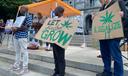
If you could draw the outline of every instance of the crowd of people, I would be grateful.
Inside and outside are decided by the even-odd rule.
[[[12,27],[12,31],[14,32],[15,39],[14,37],[14,44],[16,53],[16,57],[14,65],[12,65],[10,69],[13,70],[15,70],[16,71],[21,69],[20,74],[24,74],[24,73],[28,72],[28,61],[29,55],[28,57],[27,41],[28,35],[27,31],[28,33],[28,29],[31,25],[33,29],[34,28],[36,33],[38,32],[44,22],[45,18],[44,20],[39,12],[37,15],[38,19],[34,21],[32,21],[32,17],[31,14],[28,13],[28,11],[27,7],[23,6],[20,9],[20,15],[25,16],[26,16],[26,18],[23,24],[20,28],[16,27]],[[59,46],[55,44],[52,44],[54,56],[55,62],[55,74],[54,72],[53,76],[64,76],[65,72],[65,55],[64,51],[65,52],[64,48],[62,48]],[[54,10],[55,14],[55,18],[58,18],[63,16],[64,8],[63,8],[59,6],[60,7],[58,7]],[[21,61],[21,53],[23,53],[23,62],[22,67],[20,66],[22,62]]]
[[[39,46],[41,46],[43,42],[40,40],[36,40],[38,39],[33,38],[33,39],[31,43],[30,42],[28,46],[28,35],[29,37],[28,33],[30,28],[33,29],[33,37],[34,37],[34,36],[39,30],[42,26],[44,22],[47,18],[46,16],[42,16],[42,14],[40,13],[35,14],[37,15],[33,15],[29,13],[28,14],[28,10],[26,6],[22,6],[19,11],[18,16],[24,16],[26,17],[21,27],[14,27],[14,26],[10,29],[13,33],[14,38],[13,42],[14,40],[14,45],[16,54],[15,59],[15,63],[8,69],[15,71],[19,71],[20,69],[20,73],[21,75],[27,73],[28,71],[28,64],[29,58],[28,49],[30,49],[34,50],[39,48]],[[50,51],[51,50],[51,46],[53,47],[53,51],[55,60],[55,74],[54,72],[53,76],[64,76],[65,72],[65,55],[64,51],[65,52],[64,48],[62,48],[59,46],[55,44],[53,44],[46,42],[46,46],[45,49],[46,51]],[[53,18],[58,18],[63,16],[64,8],[59,6],[60,7],[58,7],[54,10],[54,14]],[[0,26],[1,24],[0,28],[1,33],[4,32],[5,29],[8,29],[4,26],[6,26],[6,24],[4,24],[3,20],[0,20]],[[1,42],[2,44],[2,40],[1,38]],[[22,56],[23,53],[23,58]]]
[[[34,34],[36,34],[42,26],[45,21],[47,18],[46,16],[42,16],[42,15],[40,12],[35,16],[33,18],[32,14],[28,13],[28,10],[26,6],[22,6],[19,11],[18,17],[19,16],[24,16],[26,17],[24,22],[23,23],[21,27],[12,27],[11,29],[13,33],[14,37],[14,44],[16,53],[15,62],[11,67],[10,70],[16,71],[20,70],[20,74],[23,74],[28,72],[28,66],[29,58],[28,49],[38,49],[40,44],[41,45],[42,45],[42,41],[35,39],[34,38],[34,42],[28,47],[27,42],[28,44],[28,32],[29,28],[33,28],[35,32]],[[95,75],[97,76],[124,76],[123,62],[120,49],[119,50],[119,45],[121,38],[116,38],[114,39],[100,40],[100,47],[101,55],[104,65],[104,69],[102,73],[99,73]],[[51,46],[53,47],[53,51],[55,67],[54,71],[55,71],[53,75],[51,76],[64,76],[65,74],[65,69],[66,65],[65,60],[65,49],[55,44],[46,43],[46,50],[49,50],[49,46]],[[125,7],[124,2],[123,0],[98,0],[101,2],[102,6],[99,11],[102,11],[108,8],[112,5],[117,1],[118,1],[121,10],[119,13],[122,19],[123,26],[128,26],[127,22],[127,12]],[[57,7],[56,7],[54,11],[54,16],[51,18],[58,18],[63,17],[63,14],[65,10],[63,7],[59,6]],[[3,20],[0,20],[0,36],[3,29],[3,28],[5,25],[3,22]],[[111,61],[113,57],[114,63],[114,73],[112,73],[111,66]],[[93,22],[93,18],[94,20],[95,15],[92,15],[92,20]],[[23,53],[23,57],[22,59],[21,53]],[[34,48],[32,47],[36,45],[36,47]],[[1,44],[1,40],[0,42]],[[22,68],[21,66],[22,64]],[[124,32],[125,34],[125,31]]]

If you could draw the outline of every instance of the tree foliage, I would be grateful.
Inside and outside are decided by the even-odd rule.
[[[23,5],[31,3],[31,0],[0,0],[0,18],[4,18],[4,20],[8,19],[9,18],[15,18],[18,8],[20,5]]]

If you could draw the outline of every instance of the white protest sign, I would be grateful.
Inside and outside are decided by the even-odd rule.
[[[13,27],[21,27],[26,17],[24,16],[20,16],[18,17],[17,17],[13,25]]]

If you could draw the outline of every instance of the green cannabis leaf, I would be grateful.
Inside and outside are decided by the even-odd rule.
[[[61,23],[62,26],[68,29],[73,27],[71,25],[72,23],[68,20],[66,21],[63,22],[65,23]]]
[[[112,19],[115,15],[114,16],[112,12],[108,13],[108,11],[106,11],[106,15],[105,16],[101,16],[100,22],[104,23],[102,24],[111,23],[112,21]]]

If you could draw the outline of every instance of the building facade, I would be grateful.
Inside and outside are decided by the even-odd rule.
[[[85,34],[90,34],[91,30],[91,23],[90,25],[91,21],[88,21],[91,19],[88,19],[92,16],[89,16],[95,12],[98,12],[101,5],[99,1],[100,0],[62,0],[64,1],[70,5],[80,10],[82,11],[80,12],[83,12],[82,16],[83,20],[82,18],[83,22],[84,35]]]
[[[62,0],[65,2],[77,9],[79,9],[82,13],[82,19],[80,19],[84,21],[82,23],[84,30],[84,34],[88,34],[88,31],[91,31],[91,25],[88,25],[86,18],[87,20],[88,18],[87,19],[88,15],[93,14],[91,13],[96,12],[100,9],[99,8],[101,5],[99,1],[100,0]],[[44,0],[33,0],[31,1],[36,2],[42,1]]]

